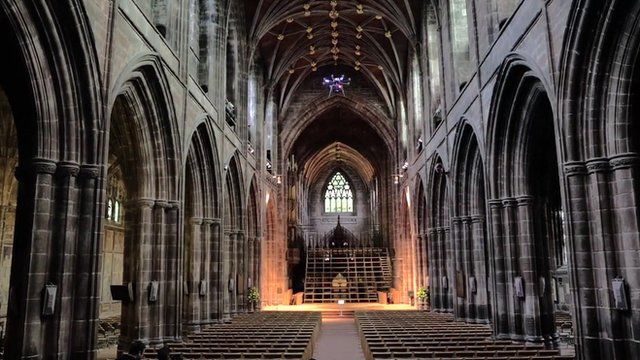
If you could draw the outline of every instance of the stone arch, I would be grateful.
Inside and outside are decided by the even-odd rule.
[[[219,213],[220,175],[220,166],[218,162],[218,150],[211,118],[206,117],[204,122],[201,122],[192,135],[185,165],[185,244],[184,252],[185,260],[184,276],[187,288],[185,292],[188,294],[183,303],[183,320],[187,329],[191,331],[199,330],[201,326],[220,319],[220,262],[220,217]]]
[[[245,310],[244,296],[246,287],[246,274],[245,227],[245,218],[243,213],[245,196],[242,170],[238,153],[236,152],[225,167],[226,172],[225,179],[223,214],[224,236],[225,241],[223,247],[226,254],[225,271],[227,281],[224,294],[226,300],[224,304],[224,318],[233,316]]]
[[[415,288],[417,279],[415,275],[416,258],[415,241],[414,236],[415,232],[409,186],[398,192],[400,197],[399,201],[398,218],[398,225],[393,242],[394,252],[393,262],[394,276],[392,298],[394,303],[413,304],[415,298]]]
[[[6,358],[40,357],[50,353],[81,357],[89,356],[93,350],[94,321],[97,311],[95,299],[98,292],[96,269],[99,263],[99,253],[92,251],[99,240],[100,208],[97,204],[99,195],[99,131],[102,109],[100,75],[90,27],[85,16],[84,5],[80,1],[58,2],[7,0],[0,3],[0,43],[6,51],[0,78],[15,123],[19,166],[16,173],[18,184],[15,230],[14,237],[21,240],[21,246],[14,248],[11,268],[5,354]],[[40,317],[42,303],[33,300],[32,290],[40,291],[48,282],[58,286],[57,312],[51,317]],[[60,332],[74,342],[60,341]],[[55,264],[42,271],[42,263]]]
[[[429,170],[429,189],[427,195],[427,203],[431,210],[428,220],[428,249],[429,275],[431,294],[431,303],[432,309],[442,312],[453,312],[453,286],[454,282],[453,261],[453,245],[450,238],[449,189],[447,174],[441,157],[436,155]]]
[[[626,254],[637,253],[639,248],[640,221],[637,213],[640,178],[638,170],[640,148],[637,141],[639,129],[637,100],[640,89],[638,65],[640,61],[640,30],[638,26],[640,3],[619,1],[580,1],[573,4],[569,26],[565,36],[561,69],[559,111],[564,139],[564,168],[568,215],[567,229],[569,241],[576,337],[576,352],[584,354],[584,359],[615,358],[632,358],[638,356],[636,328],[640,325],[637,320],[640,309],[637,302],[628,301],[621,306],[616,306],[613,294],[613,280],[622,277],[628,290],[637,289],[638,269],[625,260]],[[613,249],[612,253],[601,249]]]
[[[310,126],[319,116],[340,106],[348,109],[358,115],[363,119],[378,133],[380,137],[385,143],[386,148],[389,149],[390,154],[395,154],[396,144],[395,145],[396,132],[390,125],[390,119],[374,106],[364,99],[356,97],[333,96],[329,98],[322,97],[315,102],[308,105],[307,110],[300,114],[293,114],[285,120],[281,130],[283,154],[290,154],[293,147],[296,141],[306,128]]]
[[[128,158],[140,164],[149,164],[149,166],[138,167],[135,162],[130,164],[133,169],[141,168],[140,179],[149,180],[135,185],[136,179],[126,179],[137,197],[177,200],[179,162],[181,158],[179,135],[173,98],[160,60],[156,55],[148,54],[134,59],[126,68],[116,81],[110,95],[112,106],[108,116],[107,128],[116,131],[117,138],[129,136],[141,146],[148,146],[132,154]],[[114,111],[124,111],[123,115],[130,117],[134,121],[121,124],[112,124]],[[109,134],[112,139],[114,134]]]
[[[263,302],[267,305],[274,305],[289,304],[289,300],[286,296],[289,277],[287,267],[286,258],[287,246],[285,237],[278,223],[277,206],[277,198],[273,188],[267,192],[266,202],[265,241],[262,247],[261,266],[261,294],[263,294]]]
[[[439,7],[432,1],[428,1],[424,7],[426,29],[423,40],[426,56],[424,57],[428,71],[428,80],[429,110],[427,116],[433,119],[433,123],[429,124],[429,129],[435,129],[443,119],[443,87],[441,43],[441,22],[439,14]]]
[[[457,294],[455,310],[456,316],[470,322],[488,323],[491,317],[491,310],[489,294],[489,248],[486,238],[486,205],[484,166],[483,161],[475,131],[468,122],[462,121],[458,127],[454,148],[453,183],[453,199],[452,234],[454,245],[456,249],[456,270],[462,273],[463,286],[465,290],[463,294]]]
[[[427,196],[424,183],[422,176],[418,175],[414,194],[414,207],[415,211],[417,244],[416,248],[417,268],[417,281],[418,287],[429,288],[429,267],[427,241],[427,227],[428,215]]]
[[[564,243],[562,192],[559,175],[559,161],[556,123],[553,102],[544,83],[521,57],[511,56],[506,59],[501,69],[491,106],[487,136],[489,177],[489,203],[492,235],[490,239],[494,258],[494,330],[499,337],[536,342],[544,342],[549,346],[556,346],[558,341],[554,320],[556,308],[553,302],[551,287],[560,277],[558,261],[562,255],[554,251],[556,245]],[[497,254],[509,254],[503,258]]]
[[[134,294],[133,301],[123,301],[122,306],[119,351],[125,351],[133,341],[140,340],[156,344],[181,337],[179,320],[182,282],[181,278],[178,225],[180,216],[179,173],[181,157],[173,101],[159,58],[154,55],[143,55],[132,62],[118,78],[110,95],[113,104],[107,121],[108,151],[109,169],[120,169],[128,198],[124,205],[123,284],[132,286]],[[158,297],[149,296],[156,293]]]
[[[260,209],[259,198],[260,194],[257,179],[254,175],[250,183],[247,201],[247,257],[248,259],[247,264],[248,269],[247,274],[247,288],[255,288],[260,289],[260,269],[262,237],[261,236],[259,209]]]
[[[471,48],[472,30],[469,26],[469,9],[467,9],[467,0],[448,0],[449,28],[451,43],[453,75],[453,80],[457,87],[455,91],[456,94],[463,89],[471,77],[473,70],[471,63]]]

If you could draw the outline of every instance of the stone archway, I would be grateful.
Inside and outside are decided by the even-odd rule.
[[[245,301],[247,274],[246,266],[247,262],[245,257],[247,253],[245,247],[246,243],[245,230],[245,219],[243,213],[244,205],[244,185],[242,171],[236,154],[231,158],[226,166],[226,172],[224,194],[224,208],[223,221],[224,231],[223,252],[225,256],[225,268],[223,279],[227,283],[223,289],[224,307],[224,319],[228,318],[245,311]]]
[[[441,158],[437,156],[432,163],[430,171],[430,190],[428,194],[428,202],[431,208],[428,224],[428,235],[429,275],[431,294],[431,301],[432,309],[441,312],[453,312],[454,280],[454,272],[453,245],[451,239],[449,203],[449,194],[447,174]]]
[[[486,224],[484,166],[475,132],[471,126],[464,122],[458,128],[455,149],[453,199],[452,235],[456,256],[456,271],[462,273],[463,286],[465,290],[463,294],[456,294],[455,309],[455,316],[469,322],[488,323],[491,318],[489,279],[489,249],[486,238]]]
[[[186,289],[182,292],[186,295],[183,305],[183,322],[188,331],[197,331],[203,326],[221,319],[222,315],[220,303],[221,292],[220,283],[221,274],[220,243],[221,224],[219,211],[220,175],[221,168],[219,165],[217,147],[211,123],[212,119],[206,118],[196,129],[193,134],[185,165],[185,219],[184,276]]]
[[[102,118],[102,101],[99,88],[99,72],[88,25],[83,13],[85,7],[77,1],[50,4],[42,1],[26,2],[9,0],[0,3],[0,43],[7,53],[0,74],[0,83],[10,107],[16,130],[18,160],[14,239],[12,254],[7,317],[5,357],[15,359],[43,356],[50,353],[80,357],[91,356],[94,350],[94,320],[97,315],[98,272],[99,254],[96,250],[100,233],[99,146],[99,122]],[[46,286],[56,290],[56,306],[42,316],[42,302],[39,296]],[[59,341],[60,335],[74,339],[74,343]],[[2,126],[8,126],[9,120],[5,116]]]
[[[637,332],[640,307],[636,300],[616,298],[613,285],[620,284],[629,292],[637,291],[640,275],[637,267],[628,262],[628,254],[637,253],[640,248],[640,222],[638,214],[640,147],[638,143],[638,95],[640,91],[638,72],[640,41],[640,3],[607,0],[603,1],[578,1],[573,4],[563,50],[564,57],[560,69],[564,75],[560,82],[558,108],[563,138],[562,147],[567,216],[567,233],[575,319],[576,349],[583,359],[622,359],[639,357]]]
[[[562,219],[564,215],[558,165],[559,158],[556,143],[555,117],[545,85],[524,60],[514,56],[505,60],[491,109],[488,138],[492,140],[488,149],[489,167],[489,200],[492,234],[491,243],[494,256],[495,294],[494,330],[499,337],[534,342],[544,342],[549,346],[557,346],[558,340],[555,325],[554,287],[560,282],[569,280],[559,272],[568,266],[563,260],[562,250],[565,239]]]
[[[179,247],[178,226],[181,208],[178,198],[178,161],[181,157],[175,137],[175,118],[169,93],[157,58],[148,55],[134,62],[117,83],[109,124],[109,170],[122,174],[122,184],[126,197],[123,202],[124,218],[121,225],[123,254],[122,259],[122,284],[131,288],[133,297],[122,302],[120,325],[119,351],[125,351],[133,341],[139,340],[155,344],[180,338],[180,290]],[[104,262],[102,272],[107,273],[109,264]],[[102,293],[103,298],[112,295]]]

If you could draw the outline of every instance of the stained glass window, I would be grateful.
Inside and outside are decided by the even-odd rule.
[[[325,195],[325,213],[338,213],[353,212],[353,197],[352,186],[340,172],[336,172],[326,186]]]

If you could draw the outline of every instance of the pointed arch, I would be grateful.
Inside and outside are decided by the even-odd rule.
[[[429,171],[429,187],[427,198],[431,212],[428,218],[428,249],[430,269],[429,274],[431,293],[432,308],[437,311],[444,312],[453,312],[453,286],[454,282],[453,253],[453,245],[450,239],[449,188],[447,174],[441,157],[437,154],[432,161]]]
[[[4,356],[8,358],[43,357],[45,349],[62,357],[88,357],[93,351],[97,303],[90,301],[99,295],[98,275],[99,253],[90,251],[100,244],[101,206],[100,185],[97,180],[100,175],[99,165],[102,161],[100,123],[104,116],[101,77],[91,29],[83,2],[76,0],[61,2],[8,0],[0,2],[0,44],[5,51],[0,80],[12,109],[18,140],[18,199],[16,211],[15,236],[22,244],[13,251],[10,287],[9,311],[6,328],[7,338]],[[59,286],[60,309],[55,316],[45,319],[40,316],[40,302],[31,301],[30,289],[41,289],[51,280]],[[60,341],[58,335],[61,331],[76,342]],[[65,218],[51,209],[68,208]],[[66,264],[64,268],[55,265],[41,268],[45,264]],[[58,251],[60,246],[73,250],[68,252]],[[77,248],[69,244],[83,244]],[[36,337],[27,334],[43,334]]]
[[[353,213],[355,209],[354,205],[355,201],[355,196],[353,184],[344,173],[341,169],[336,169],[325,183],[323,191],[324,205],[325,213],[329,214],[338,213]]]
[[[490,319],[489,282],[489,248],[486,238],[486,205],[484,166],[477,138],[474,129],[464,118],[458,126],[454,148],[453,189],[452,239],[454,243],[456,257],[455,262],[456,270],[463,274],[461,280],[456,276],[456,281],[463,280],[463,284],[456,284],[464,287],[464,294],[460,294],[456,297],[455,316],[468,322],[481,323],[488,323]]]

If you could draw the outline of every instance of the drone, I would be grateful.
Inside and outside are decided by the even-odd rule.
[[[323,80],[323,85],[329,88],[329,98],[333,94],[341,94],[345,97],[345,92],[344,88],[346,85],[350,85],[351,79],[344,76],[346,75],[342,75],[338,77],[332,75],[329,77],[325,77]]]

